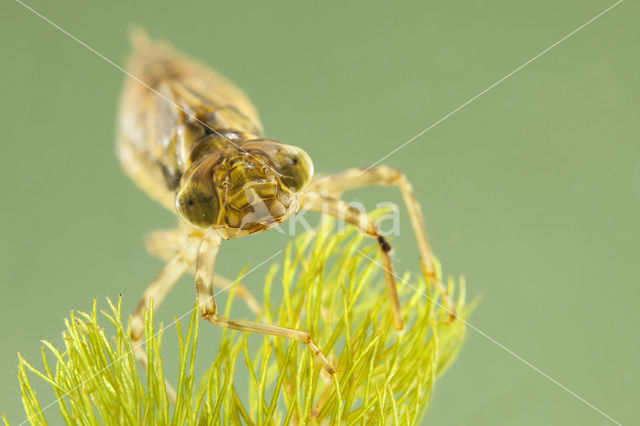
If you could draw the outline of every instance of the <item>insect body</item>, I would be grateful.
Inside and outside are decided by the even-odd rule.
[[[124,169],[138,185],[166,207],[176,211],[181,221],[180,229],[173,231],[158,231],[147,240],[150,251],[167,259],[167,264],[145,292],[132,319],[131,332],[138,358],[146,363],[146,356],[140,344],[144,331],[143,314],[151,299],[158,306],[181,275],[195,266],[196,286],[200,314],[214,324],[229,328],[290,338],[308,344],[329,372],[334,372],[331,365],[307,332],[262,323],[224,318],[218,314],[213,295],[213,286],[229,283],[214,276],[214,263],[222,240],[241,237],[269,229],[303,209],[318,211],[344,220],[377,240],[380,246],[395,327],[400,331],[404,326],[390,255],[390,247],[368,215],[350,206],[339,198],[343,191],[369,185],[394,185],[400,189],[409,212],[421,256],[421,265],[427,277],[440,291],[446,303],[451,306],[443,286],[435,278],[434,262],[419,206],[404,175],[392,168],[380,166],[365,170],[351,169],[337,174],[314,178],[312,161],[303,149],[265,138],[256,111],[244,94],[220,76],[202,65],[174,52],[167,46],[153,43],[142,33],[134,37],[134,52],[129,64],[130,76],[123,94],[120,110],[118,151]],[[239,293],[256,312],[260,307],[247,291],[240,289]]]

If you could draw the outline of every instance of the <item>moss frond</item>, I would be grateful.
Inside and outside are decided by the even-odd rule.
[[[273,265],[266,276],[264,297],[265,309],[260,321],[308,330],[339,372],[331,378],[304,345],[281,338],[265,336],[257,349],[249,344],[247,333],[223,332],[216,357],[204,375],[194,376],[199,330],[197,309],[193,310],[186,332],[176,319],[179,348],[179,366],[176,404],[171,405],[167,394],[162,354],[162,332],[153,327],[153,308],[146,318],[146,348],[149,360],[145,381],[139,374],[130,339],[122,321],[120,301],[99,314],[95,301],[91,313],[72,312],[65,324],[63,352],[45,341],[42,352],[43,367],[39,370],[20,356],[19,378],[23,403],[28,420],[33,424],[47,424],[48,406],[42,405],[30,383],[28,372],[51,385],[57,397],[58,412],[68,424],[243,424],[256,425],[287,424],[417,424],[425,413],[437,379],[452,363],[460,350],[465,334],[464,321],[450,320],[449,313],[440,306],[436,291],[422,279],[412,279],[408,273],[402,278],[412,286],[398,282],[407,327],[401,334],[394,330],[382,274],[378,266],[359,253],[375,258],[377,250],[352,228],[334,233],[331,221],[326,221],[316,232],[303,235],[290,242],[282,265]],[[465,301],[464,282],[447,281],[455,295],[458,317],[465,318],[469,311]],[[271,292],[274,285],[282,285],[283,295],[274,301]],[[249,381],[239,379],[239,370],[248,372]],[[47,351],[55,360],[54,370],[49,363]],[[234,299],[229,296],[227,312]]]

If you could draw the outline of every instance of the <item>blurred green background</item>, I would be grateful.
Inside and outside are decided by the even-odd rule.
[[[465,274],[472,295],[482,299],[470,322],[620,422],[637,425],[640,396],[638,276],[640,224],[640,104],[638,3],[627,0],[383,162],[406,172],[423,205],[433,245],[448,274]],[[319,172],[333,172],[374,162],[614,3],[610,1],[488,1],[418,2],[392,6],[387,2],[86,2],[38,0],[27,4],[120,65],[129,51],[127,33],[132,25],[142,25],[153,37],[167,39],[179,49],[219,70],[247,92],[261,113],[267,135],[308,150]],[[125,75],[16,2],[2,2],[1,141],[0,300],[0,407],[15,424],[24,421],[16,373],[17,351],[38,364],[41,338],[59,342],[64,318],[71,309],[89,309],[93,298],[124,296],[124,312],[128,314],[163,263],[144,252],[143,236],[154,229],[174,227],[176,219],[136,188],[122,172],[115,156],[114,132],[117,103]],[[459,360],[437,385],[426,423],[447,425],[609,424],[613,423],[472,329]],[[224,244],[217,271],[234,277],[249,260],[254,266],[286,245],[288,238],[274,231]],[[193,278],[185,277],[157,315],[164,322],[190,309],[194,300]],[[400,235],[394,239],[399,271],[418,270],[417,251],[405,214]],[[373,207],[377,201],[402,201],[394,189],[355,191],[350,197]],[[243,281],[259,296],[266,268]],[[201,353],[215,350],[215,331],[203,330]],[[42,392],[43,403],[53,399],[52,393]]]

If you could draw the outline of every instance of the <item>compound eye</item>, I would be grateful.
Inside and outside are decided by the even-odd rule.
[[[283,144],[275,141],[265,140],[255,140],[244,144],[243,148],[250,151],[260,152],[266,156],[273,167],[280,175],[279,177],[283,184],[295,191],[299,191],[306,187],[313,177],[314,170],[312,161],[308,154],[303,150],[297,147]]]
[[[178,213],[183,219],[194,227],[203,228],[209,227],[215,224],[217,220],[220,207],[216,192],[214,187],[211,168],[202,163],[196,166],[196,170],[184,177],[179,191],[176,197],[176,208]]]
[[[281,179],[284,184],[296,191],[300,191],[309,184],[313,175],[313,164],[308,154],[303,150],[299,148],[291,146],[283,145],[282,149],[276,154],[276,167],[281,175]]]

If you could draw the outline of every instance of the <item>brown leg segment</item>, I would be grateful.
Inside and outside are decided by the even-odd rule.
[[[210,230],[205,235],[200,246],[197,258],[196,279],[197,300],[201,316],[213,324],[223,327],[243,331],[252,332],[288,338],[308,345],[329,373],[334,374],[335,370],[314,342],[310,334],[304,331],[244,320],[237,320],[223,317],[218,315],[213,289],[213,281],[215,261],[221,242],[221,238],[214,230]]]
[[[327,195],[314,192],[305,192],[302,196],[301,208],[315,211],[332,216],[355,226],[362,232],[378,241],[380,248],[393,317],[394,327],[399,331],[404,329],[404,322],[401,310],[401,305],[399,300],[393,266],[390,255],[391,247],[385,239],[378,231],[372,218],[365,213],[351,206],[342,200]]]
[[[446,286],[439,281],[436,276],[434,257],[428,238],[420,205],[416,199],[412,187],[404,174],[396,169],[386,166],[377,166],[366,170],[354,168],[338,173],[321,177],[310,184],[308,191],[325,192],[334,195],[339,196],[345,191],[371,185],[396,186],[401,191],[405,205],[408,211],[420,253],[421,261],[421,266],[428,280],[434,284],[452,318],[455,317],[455,309],[447,290]]]

